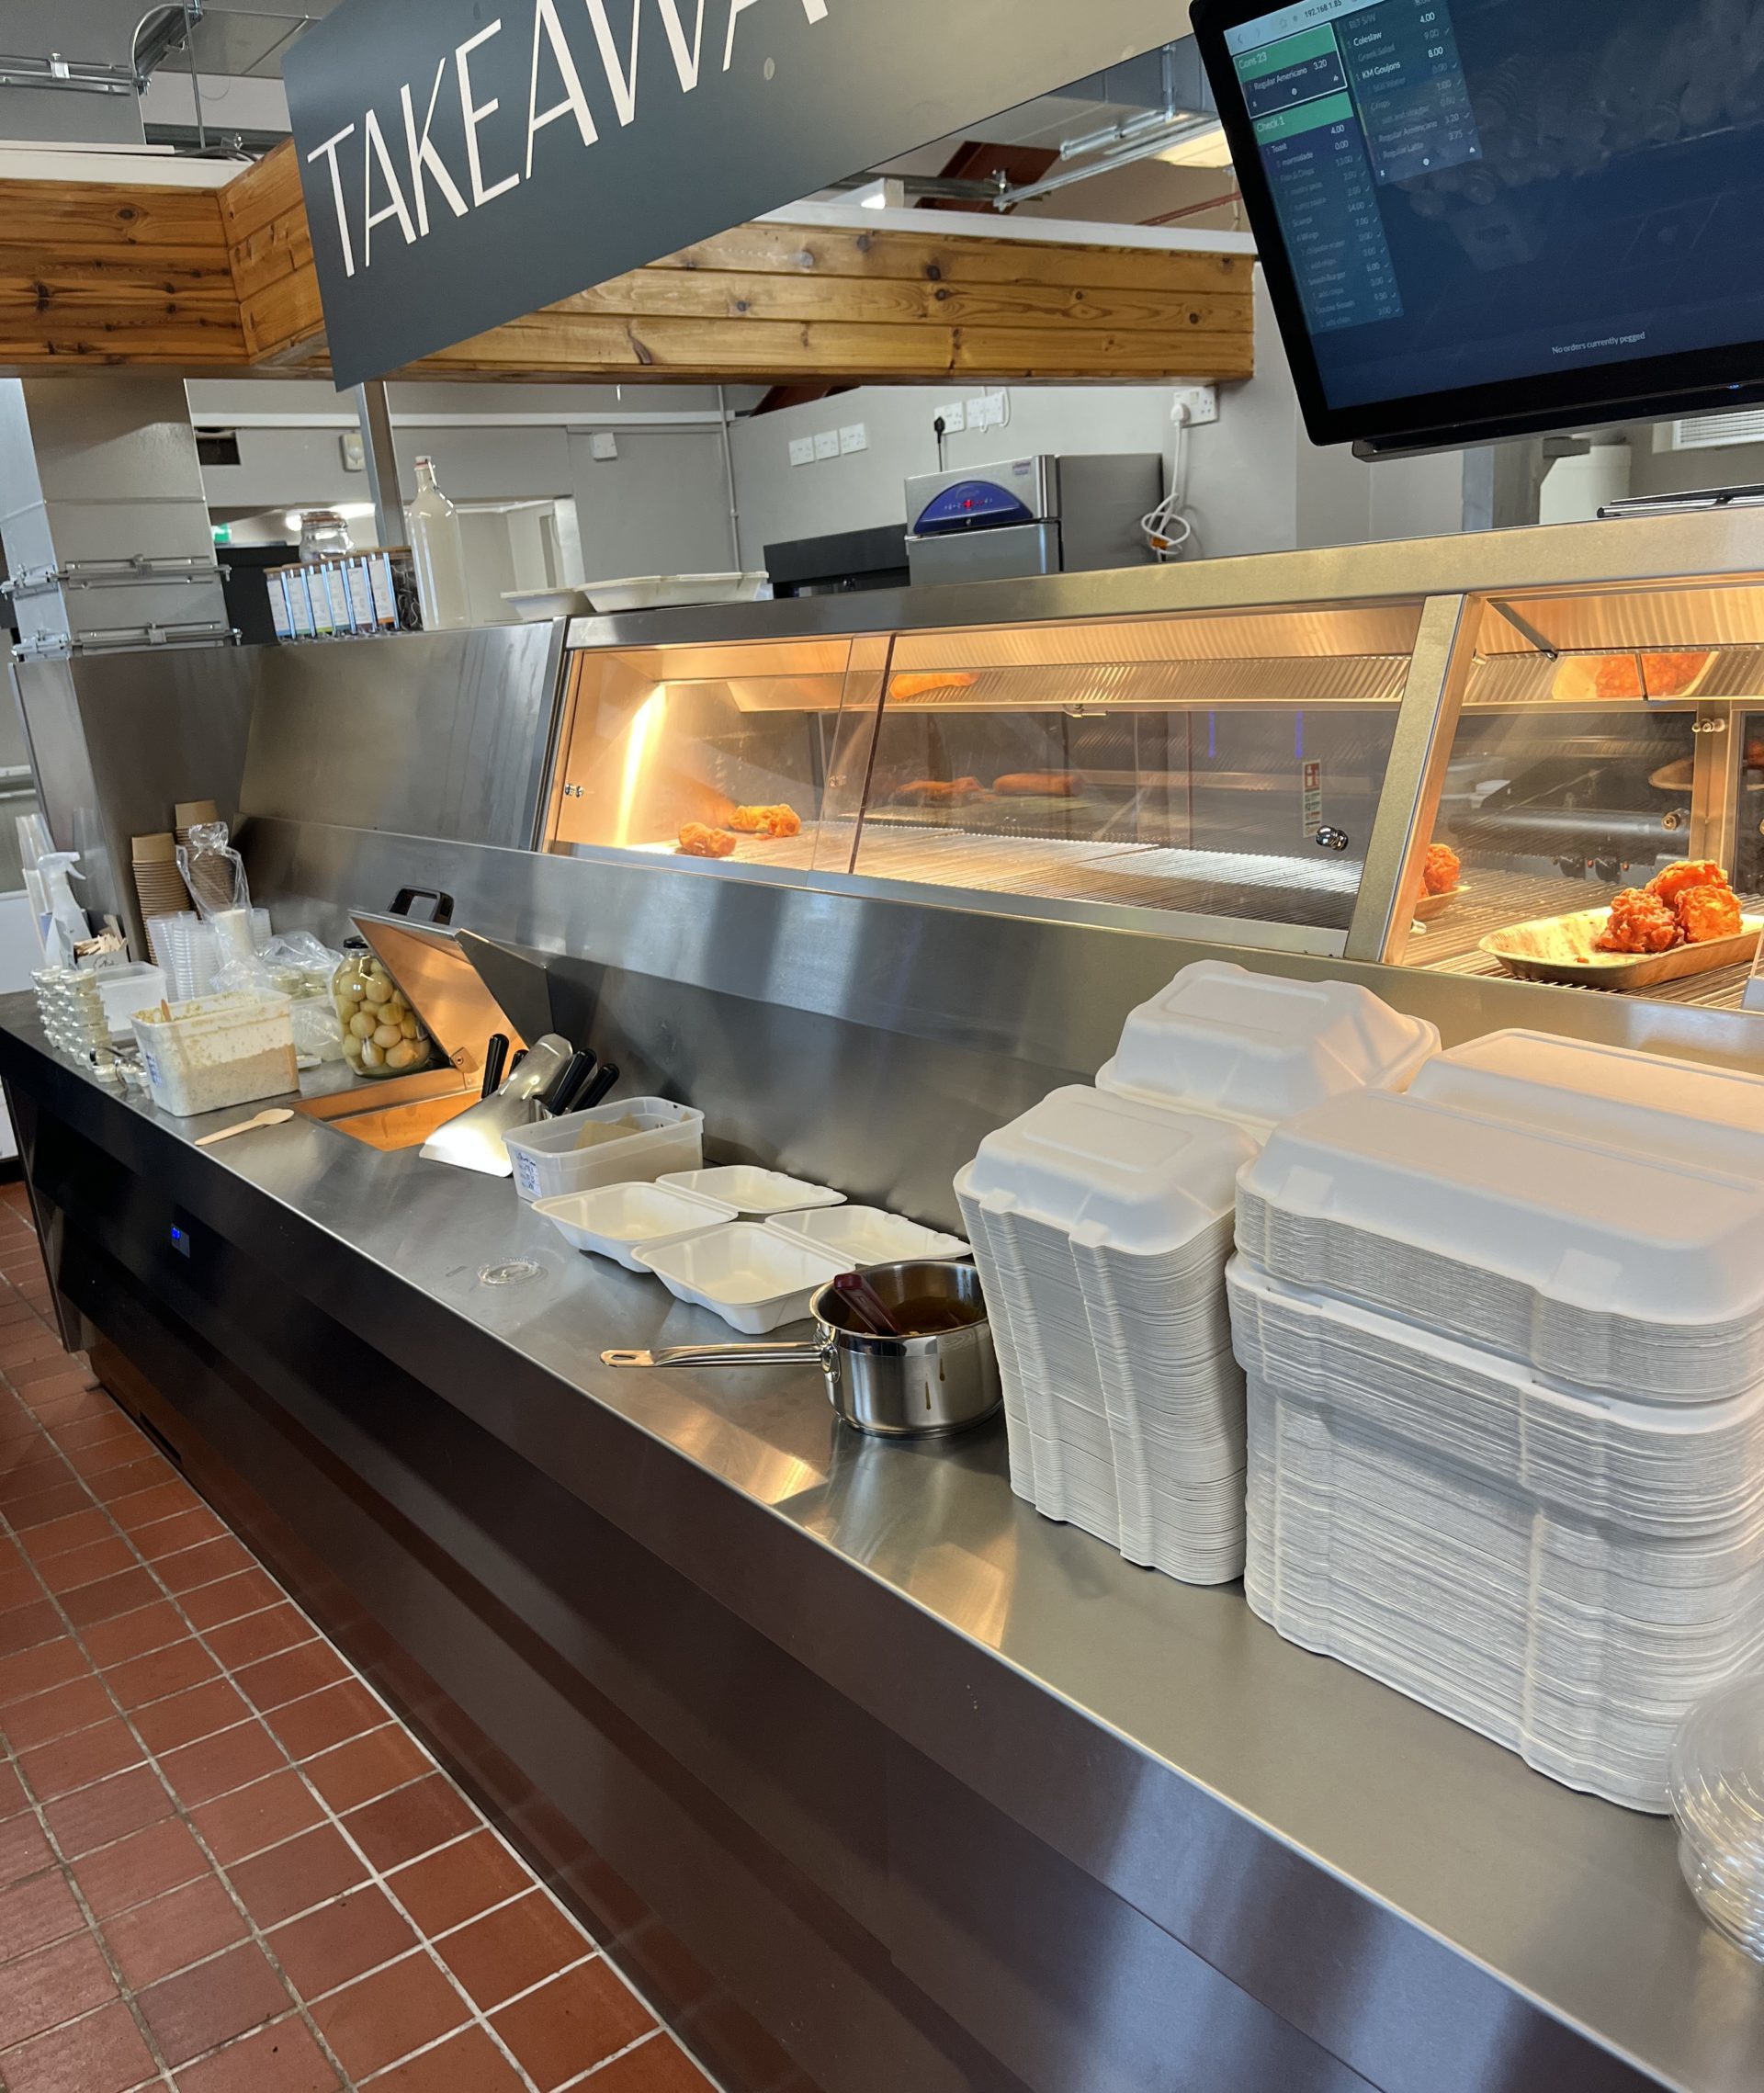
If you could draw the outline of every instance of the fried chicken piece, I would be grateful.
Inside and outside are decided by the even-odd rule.
[[[1009,774],[996,779],[992,789],[1001,797],[1015,798],[1041,797],[1069,798],[1078,797],[1085,781],[1079,774],[1069,772]]]
[[[1739,901],[1724,879],[1721,886],[1700,886],[1683,893],[1677,905],[1677,911],[1686,942],[1694,945],[1712,943],[1724,938],[1737,936],[1744,927]]]
[[[1642,663],[1648,696],[1657,698],[1676,697],[1688,693],[1702,675],[1713,658],[1710,651],[1654,651],[1644,655]]]
[[[720,830],[697,822],[686,822],[679,830],[678,849],[680,854],[702,858],[723,859],[731,855],[737,847],[737,837]]]
[[[1425,891],[1432,897],[1454,892],[1461,880],[1462,865],[1460,858],[1449,846],[1435,843],[1427,850],[1424,871]]]
[[[1597,950],[1614,953],[1649,955],[1668,951],[1680,941],[1681,932],[1678,916],[1666,902],[1648,890],[1633,888],[1618,893],[1611,907],[1607,926],[1596,941]]]
[[[1669,906],[1676,906],[1684,895],[1695,889],[1712,888],[1731,891],[1722,866],[1712,861],[1680,861],[1667,867],[1649,882],[1647,890]]]
[[[787,804],[769,806],[736,807],[728,817],[728,826],[736,832],[768,840],[798,835],[801,832],[801,818]]]
[[[984,789],[976,776],[969,775],[951,781],[942,781],[925,778],[909,781],[891,796],[895,804],[930,807],[944,807],[962,804],[983,795]]]

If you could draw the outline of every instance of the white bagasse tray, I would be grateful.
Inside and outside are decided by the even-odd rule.
[[[797,1245],[842,1261],[843,1270],[861,1269],[895,1262],[959,1259],[969,1256],[969,1245],[960,1238],[944,1234],[879,1208],[842,1205],[776,1215],[764,1224],[769,1230]]]
[[[678,1300],[709,1309],[741,1332],[757,1337],[808,1317],[813,1295],[849,1267],[842,1261],[787,1241],[762,1225],[737,1221],[639,1254],[639,1265],[651,1271]]]
[[[769,1216],[844,1205],[846,1195],[832,1189],[791,1177],[786,1173],[748,1164],[664,1172],[656,1181],[669,1187],[687,1191],[732,1205],[743,1216],[762,1220]]]
[[[643,1271],[639,1254],[735,1221],[735,1208],[698,1194],[647,1182],[616,1184],[537,1201],[533,1209],[579,1250],[605,1257],[633,1271]]]

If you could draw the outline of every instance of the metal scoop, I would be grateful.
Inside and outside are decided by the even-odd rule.
[[[532,1102],[554,1081],[571,1061],[573,1050],[567,1040],[554,1034],[539,1038],[494,1095],[472,1106],[432,1134],[420,1151],[422,1158],[487,1175],[507,1179],[514,1173],[504,1143],[506,1135],[530,1124]]]

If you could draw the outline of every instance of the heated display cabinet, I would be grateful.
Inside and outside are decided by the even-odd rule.
[[[573,636],[544,843],[552,851],[633,851],[663,859],[707,848],[737,871],[923,888],[1223,942],[1462,973],[1522,977],[1736,1009],[1750,969],[1750,948],[1674,954],[1666,965],[1611,972],[1593,945],[1612,899],[1682,858],[1714,862],[1736,887],[1747,938],[1764,913],[1764,587],[1754,582],[1601,581],[1485,590],[1400,586],[1425,549],[1388,549],[1391,594],[1132,610],[1163,578],[1095,577],[1089,616],[1048,615],[1063,599],[1029,587],[877,598],[871,617],[970,602],[984,617],[903,618],[890,629],[780,634],[763,609],[705,639],[620,644],[625,628],[584,625]],[[1319,572],[1309,560],[1227,563],[1242,583]]]

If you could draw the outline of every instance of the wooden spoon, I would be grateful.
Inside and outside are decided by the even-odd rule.
[[[254,1118],[201,1137],[193,1144],[199,1148],[209,1148],[239,1135],[289,1123],[296,1114],[290,1108],[277,1108],[263,1112]]]

